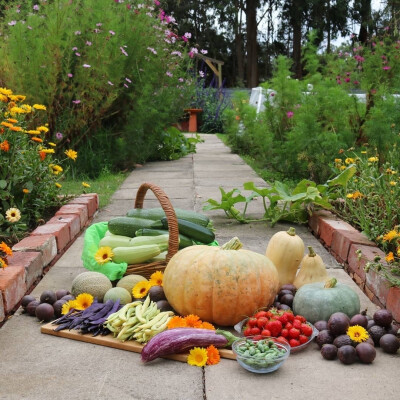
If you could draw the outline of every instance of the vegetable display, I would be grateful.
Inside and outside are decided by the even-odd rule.
[[[299,266],[304,256],[304,245],[303,241],[296,233],[295,229],[291,227],[288,231],[281,231],[274,234],[268,243],[265,255],[272,261],[278,271],[279,279],[279,286],[286,284],[291,284],[293,283]]]
[[[153,337],[143,348],[141,354],[141,358],[143,362],[148,362],[160,357],[186,351],[194,347],[214,345],[216,347],[225,347],[232,344],[238,338],[229,332],[222,330],[216,330],[192,328],[177,328],[173,329],[167,330]]]
[[[256,309],[272,304],[279,288],[278,274],[275,267],[268,258],[260,254],[247,250],[240,249],[241,243],[236,237],[222,247],[198,245],[186,248],[180,251],[171,258],[165,270],[163,284],[166,297],[173,308],[181,315],[196,314],[202,319],[223,326],[233,326],[247,315],[251,315]]]

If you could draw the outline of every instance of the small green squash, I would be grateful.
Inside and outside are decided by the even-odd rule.
[[[328,321],[329,317],[336,312],[343,312],[350,318],[354,315],[360,313],[360,302],[358,294],[350,287],[344,284],[338,283],[335,278],[331,278],[324,282],[319,282],[306,284],[297,290],[293,302],[293,313],[303,315],[309,322],[314,323],[320,320]]]

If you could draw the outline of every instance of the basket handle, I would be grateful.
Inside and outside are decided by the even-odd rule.
[[[177,218],[173,207],[167,195],[161,188],[156,185],[151,183],[145,182],[139,188],[136,196],[135,203],[135,208],[142,209],[145,196],[146,192],[150,189],[154,194],[158,200],[165,213],[168,223],[169,239],[168,246],[168,250],[166,258],[166,263],[178,252],[179,248],[179,232]]]

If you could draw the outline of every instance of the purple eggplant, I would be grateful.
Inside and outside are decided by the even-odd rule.
[[[205,347],[213,344],[216,347],[225,347],[232,344],[232,342],[238,338],[230,332],[221,330],[213,330],[193,328],[176,328],[164,331],[151,338],[149,342],[143,347],[141,354],[141,358],[143,362],[148,362],[157,358],[186,351],[194,347]]]

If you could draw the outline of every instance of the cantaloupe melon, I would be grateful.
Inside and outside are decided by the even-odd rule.
[[[146,278],[140,275],[134,274],[130,274],[132,275],[127,275],[120,279],[117,284],[118,285],[115,286],[125,288],[132,296],[132,291],[133,287],[139,282],[148,280]]]
[[[105,302],[108,300],[113,300],[114,302],[118,300],[119,298],[121,306],[122,305],[124,305],[133,301],[130,293],[125,288],[121,287],[115,287],[110,289],[109,289],[104,296],[103,302],[104,301]]]
[[[102,302],[105,294],[108,290],[112,288],[112,284],[110,280],[103,274],[98,272],[91,271],[87,271],[80,274],[75,277],[72,283],[71,293],[75,297],[82,293],[89,293],[100,302]]]

